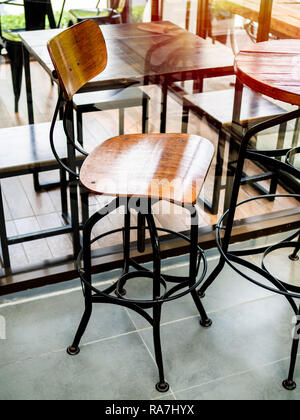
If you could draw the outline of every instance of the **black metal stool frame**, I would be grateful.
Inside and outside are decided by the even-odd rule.
[[[249,281],[268,290],[283,296],[287,299],[297,317],[296,328],[300,325],[300,307],[294,301],[300,299],[300,287],[292,286],[281,281],[268,272],[264,263],[265,257],[275,249],[291,246],[296,248],[289,258],[296,261],[300,248],[300,230],[275,246],[235,251],[230,250],[230,239],[233,227],[236,208],[251,201],[265,198],[288,197],[293,197],[300,200],[300,194],[271,194],[264,196],[258,196],[250,198],[242,202],[238,203],[238,198],[239,190],[243,173],[243,167],[246,159],[262,163],[274,168],[277,172],[281,171],[300,179],[300,170],[292,166],[290,159],[292,155],[299,152],[300,148],[274,150],[268,151],[248,150],[247,148],[252,137],[261,131],[287,122],[300,117],[300,109],[291,112],[256,125],[247,131],[242,140],[233,184],[230,207],[223,215],[216,226],[216,237],[217,245],[221,255],[218,265],[198,291],[199,297],[204,297],[206,291],[216,278],[220,274],[226,263],[239,274]],[[299,338],[295,335],[293,341],[291,353],[291,359],[288,377],[283,383],[284,388],[288,390],[293,390],[297,387],[293,377],[296,363],[299,342]],[[242,267],[245,267],[262,276],[274,286],[270,287],[262,283],[257,281],[237,268],[236,264]],[[250,255],[259,254],[263,252],[262,268],[240,257]],[[285,155],[285,162],[277,159]],[[295,237],[299,237],[297,242],[291,242]],[[221,240],[221,231],[224,231],[224,236]]]
[[[72,345],[66,351],[71,355],[77,355],[80,351],[79,344],[87,326],[92,313],[92,303],[108,303],[120,305],[133,310],[145,318],[153,328],[153,333],[155,356],[159,374],[159,381],[156,385],[156,389],[160,392],[165,392],[169,391],[169,384],[165,381],[160,334],[160,327],[162,304],[190,293],[200,314],[200,324],[204,327],[210,327],[212,323],[208,317],[195,289],[202,283],[207,271],[207,263],[204,253],[198,245],[198,216],[196,210],[192,205],[189,209],[191,216],[191,234],[190,238],[182,234],[166,229],[160,229],[156,228],[151,209],[152,200],[136,198],[142,202],[148,210],[147,214],[143,213],[148,225],[146,228],[150,234],[153,253],[153,271],[148,270],[130,258],[130,231],[139,227],[130,227],[130,198],[117,198],[88,219],[83,229],[83,247],[77,262],[79,274],[83,285],[83,291],[85,299],[85,310]],[[107,289],[102,291],[92,286],[91,244],[99,239],[116,232],[123,231],[123,242],[124,264],[123,271],[120,279]],[[177,235],[190,243],[190,256],[189,275],[185,277],[179,277],[162,274],[161,269],[160,249],[158,231],[169,233]],[[127,281],[137,277],[147,277],[153,279],[153,295],[151,300],[143,300],[126,298],[125,286]],[[101,235],[91,240],[92,231],[94,226],[112,211],[125,205],[124,228],[116,229]],[[203,265],[202,273],[197,281],[197,276],[202,261]],[[144,309],[154,309],[152,318]],[[168,282],[176,284],[168,290],[166,286]],[[130,267],[135,268],[134,272],[129,272]],[[83,269],[81,269],[81,258],[83,258]],[[162,293],[161,285],[165,291]],[[115,291],[115,296],[111,294]]]

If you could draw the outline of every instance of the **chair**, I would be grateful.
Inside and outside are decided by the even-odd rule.
[[[17,30],[8,31],[4,30],[1,31],[1,15],[0,18],[0,36],[3,46],[6,50],[11,64],[12,80],[15,99],[15,112],[18,113],[18,105],[21,91],[22,75],[23,65],[22,42],[17,32],[24,30],[34,30],[45,29],[45,18],[48,17],[49,23],[51,28],[56,28],[56,25],[50,0],[35,1],[31,0],[24,0],[24,4],[25,20],[26,26]]]
[[[206,257],[198,245],[198,220],[195,203],[208,171],[214,152],[212,144],[204,138],[182,134],[138,134],[118,136],[107,140],[96,147],[89,155],[82,150],[86,157],[79,175],[61,161],[55,148],[55,124],[61,101],[67,102],[66,110],[73,112],[71,102],[74,94],[86,83],[105,69],[107,62],[107,52],[105,42],[99,27],[95,22],[87,20],[72,27],[50,40],[48,48],[60,85],[61,91],[50,131],[50,144],[61,167],[80,179],[81,186],[91,192],[117,197],[85,221],[82,241],[83,247],[78,257],[78,272],[83,285],[85,304],[85,311],[72,344],[66,351],[71,355],[78,355],[80,341],[90,319],[94,303],[106,303],[117,304],[134,310],[146,319],[153,328],[155,354],[159,373],[159,381],[155,388],[162,393],[168,391],[169,386],[165,380],[160,335],[160,321],[162,304],[190,293],[201,316],[201,325],[208,328],[211,323],[196,292],[197,285],[201,283],[206,271]],[[159,229],[155,226],[151,205],[162,200],[172,202],[189,211],[191,216],[191,237],[179,234],[183,240],[187,241],[190,252],[190,270],[188,276],[180,278],[161,274],[160,242],[157,231],[172,232],[163,228]],[[123,233],[124,266],[122,275],[119,280],[105,290],[101,290],[93,285],[91,244],[95,239],[91,240],[93,226],[119,207],[125,207],[124,226],[115,230]],[[138,227],[131,226],[131,212],[132,208],[146,218],[153,254],[153,270],[149,271],[130,257],[130,232]],[[126,294],[125,283],[137,277],[153,279],[153,295],[147,300],[130,298]],[[67,132],[70,141],[79,150],[77,145]],[[97,239],[107,236],[113,232],[106,232]],[[196,279],[201,264],[202,274]],[[86,196],[82,195],[85,201],[82,205],[87,206]],[[152,317],[146,309],[153,309]],[[176,283],[169,289],[168,283]],[[64,119],[69,119],[66,113]]]
[[[98,0],[95,9],[73,9],[69,10],[69,14],[70,18],[68,26],[75,24],[87,19],[90,19],[94,21],[99,25],[104,24],[115,24],[122,23],[122,18],[121,14],[125,6],[126,0],[111,0],[111,7],[107,8],[99,9],[100,0]]]
[[[182,132],[186,134],[188,130],[189,112],[191,111],[201,118],[205,117],[207,121],[218,133],[218,144],[217,149],[212,202],[204,198],[203,200],[206,208],[213,214],[217,214],[219,209],[220,192],[226,185],[222,185],[222,178],[224,158],[225,141],[230,131],[234,98],[234,89],[226,89],[228,90],[206,92],[192,95],[187,95],[183,99]],[[242,106],[241,124],[245,130],[264,120],[274,116],[286,113],[286,110],[264,98],[259,94],[245,87]],[[257,182],[267,179],[271,179],[269,194],[276,193],[277,183],[277,173],[268,171],[262,175],[248,177],[245,173],[241,182],[251,184],[258,189],[261,193],[265,194],[268,192],[263,188]],[[232,161],[228,169],[232,172],[234,164]],[[281,131],[278,141],[280,141]],[[225,202],[226,211],[227,202]]]
[[[243,169],[246,159],[255,162],[260,162],[272,167],[282,175],[288,174],[298,181],[298,188],[297,193],[289,193],[274,194],[273,198],[285,198],[289,197],[300,200],[299,188],[300,172],[299,161],[300,147],[293,144],[289,147],[273,150],[253,150],[248,148],[252,137],[265,130],[287,123],[300,117],[299,109],[297,110],[261,123],[249,129],[243,136],[240,148],[233,186],[231,200],[228,209],[221,217],[216,226],[217,245],[220,252],[220,259],[216,267],[199,290],[199,296],[204,297],[207,290],[227,264],[242,277],[255,285],[286,298],[294,313],[296,319],[292,345],[289,371],[287,379],[282,384],[284,388],[291,391],[296,389],[296,384],[294,376],[299,343],[300,309],[299,305],[300,293],[298,278],[293,282],[284,281],[284,272],[288,272],[288,266],[281,265],[281,273],[276,273],[266,262],[266,257],[279,250],[286,250],[286,260],[282,263],[288,265],[288,258],[294,262],[299,261],[300,241],[299,223],[285,226],[290,232],[288,237],[280,242],[266,247],[235,250],[231,247],[230,241],[236,212],[238,208],[249,205],[253,201],[264,199],[264,196],[255,196],[238,202],[239,191],[243,174]],[[255,264],[251,256],[262,254],[260,264]],[[299,274],[295,265],[293,268],[295,275]]]

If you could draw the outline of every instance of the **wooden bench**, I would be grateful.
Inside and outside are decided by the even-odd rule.
[[[16,176],[33,173],[37,170],[40,172],[59,169],[58,164],[53,155],[50,145],[49,139],[50,123],[38,124],[5,128],[0,129],[0,143],[1,147],[0,162],[0,236],[3,268],[7,269],[11,266],[8,246],[14,244],[52,236],[70,233],[72,230],[68,215],[67,198],[67,182],[64,170],[60,170],[62,213],[66,221],[66,225],[46,230],[11,237],[7,237],[2,195],[1,188],[1,179]],[[62,122],[58,120],[55,130],[56,146],[58,152],[62,158],[66,158],[67,154],[67,144]],[[92,148],[96,145],[87,140],[87,141]]]

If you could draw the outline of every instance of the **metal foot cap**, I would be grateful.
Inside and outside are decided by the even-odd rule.
[[[212,326],[212,320],[208,318],[204,320],[200,320],[200,325],[205,328],[208,328]]]
[[[71,346],[67,348],[67,353],[72,356],[78,355],[80,353],[80,349],[79,347],[75,347]]]
[[[299,261],[299,256],[296,255],[295,257],[292,253],[289,257],[290,260],[293,261]]]
[[[295,390],[297,386],[295,382],[292,380],[284,380],[282,384],[285,389],[291,391]]]
[[[168,391],[169,389],[169,384],[166,382],[158,382],[156,385],[156,390],[160,392],[164,392],[163,393]]]
[[[204,297],[205,299],[205,292],[203,292],[200,290],[199,289],[198,294],[199,298],[203,299]]]

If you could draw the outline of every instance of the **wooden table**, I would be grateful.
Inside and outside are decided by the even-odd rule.
[[[279,40],[255,44],[250,46],[246,51],[241,50],[236,58],[235,67],[235,72],[240,82],[263,94],[271,97],[291,104],[300,106],[300,40]]]
[[[283,37],[294,38],[300,38],[300,2],[288,2],[284,0],[273,0],[272,17],[270,27],[270,31],[276,35]],[[260,4],[261,0],[215,0],[216,5],[220,4],[220,7],[225,8],[233,13],[254,21],[257,22],[259,21]]]
[[[131,83],[137,85],[158,84],[162,85],[162,108],[161,131],[164,132],[166,128],[167,94],[168,85],[176,81],[193,80],[198,81],[198,86],[201,91],[204,78],[233,74],[233,55],[227,47],[220,45],[213,45],[209,42],[185,30],[170,22],[145,23],[141,24],[135,23],[115,25],[102,25],[101,28],[108,47],[108,65],[104,72],[86,85],[84,90],[94,90],[118,88]],[[33,123],[33,112],[31,92],[30,69],[28,63],[28,52],[40,63],[47,72],[51,75],[53,68],[46,46],[47,41],[62,30],[31,31],[19,33],[25,47],[25,68],[29,122]]]

